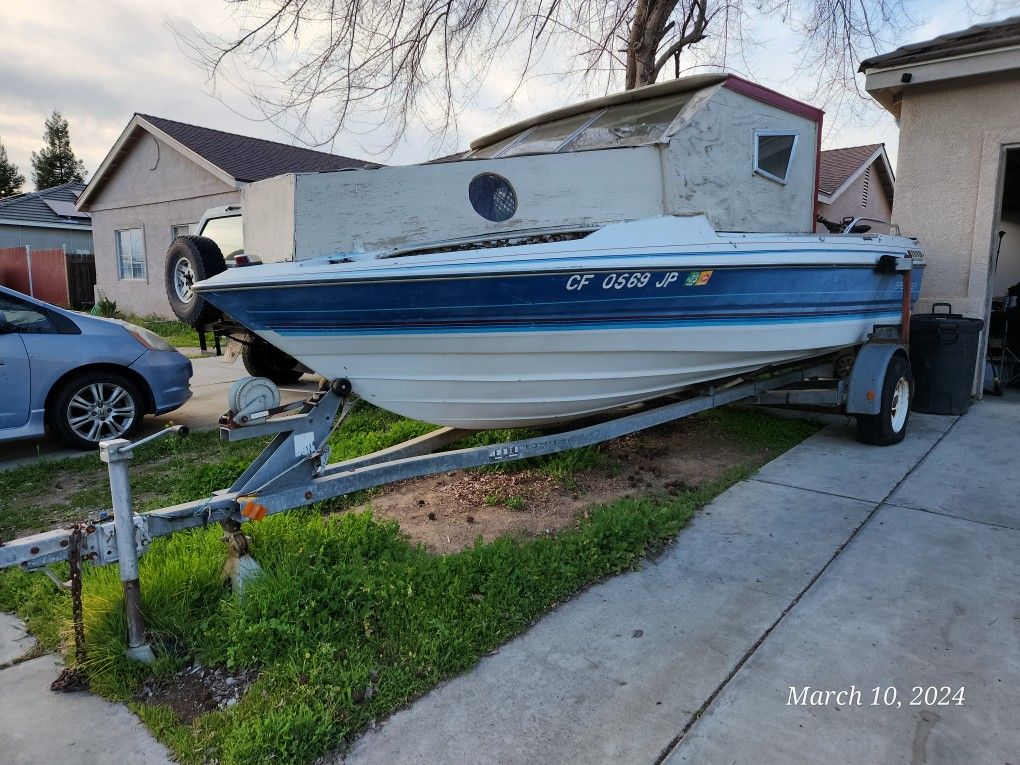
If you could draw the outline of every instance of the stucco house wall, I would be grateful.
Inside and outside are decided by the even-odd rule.
[[[878,171],[874,164],[863,173],[841,194],[829,204],[818,203],[818,214],[830,221],[839,222],[845,217],[865,217],[888,221],[892,220],[892,205],[884,186],[877,176]],[[867,205],[863,204],[863,195],[865,183],[869,173]],[[874,226],[875,232],[885,233],[888,227]],[[826,233],[827,229],[819,223],[815,230],[820,233]],[[897,179],[897,194],[899,186]]]
[[[172,240],[172,226],[197,222],[207,208],[240,203],[239,191],[208,172],[156,137],[145,134],[127,153],[122,163],[90,204],[97,269],[97,290],[117,302],[120,311],[131,314],[173,316],[165,291],[163,270],[166,251]],[[115,231],[140,227],[143,231],[145,279],[120,279],[119,274]]]
[[[901,225],[904,234],[920,238],[928,258],[919,310],[928,311],[934,301],[952,302],[954,310],[969,316],[984,317],[992,242],[996,232],[1001,189],[1000,166],[1004,146],[1020,145],[1020,74],[1014,72],[913,86],[904,90],[900,118],[900,134],[896,192],[892,219]]]

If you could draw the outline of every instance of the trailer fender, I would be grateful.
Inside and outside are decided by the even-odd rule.
[[[908,359],[904,346],[893,343],[868,343],[863,346],[858,353],[850,375],[847,394],[846,409],[847,414],[858,414],[875,415],[881,413],[882,387],[888,366],[892,358],[898,354]]]

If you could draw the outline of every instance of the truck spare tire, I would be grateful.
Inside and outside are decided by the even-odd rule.
[[[191,290],[194,283],[218,274],[226,269],[225,260],[216,242],[209,238],[193,235],[176,237],[168,249],[164,268],[166,293],[174,314],[181,320],[193,326],[212,323],[221,317],[221,312]]]

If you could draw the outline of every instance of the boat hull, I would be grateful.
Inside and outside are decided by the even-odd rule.
[[[562,422],[675,392],[702,382],[754,371],[766,366],[822,355],[864,341],[876,321],[870,319],[785,323],[753,327],[712,326],[544,332],[538,342],[532,332],[387,335],[384,342],[370,335],[286,336],[264,331],[258,333],[327,378],[348,378],[355,392],[377,406],[414,419],[467,429],[517,427]],[[896,321],[896,314],[881,318]]]
[[[204,282],[201,293],[234,318],[324,377],[349,379],[357,395],[389,411],[433,423],[471,429],[526,426],[561,422],[675,392],[702,382],[754,371],[766,366],[814,357],[863,342],[875,324],[899,322],[903,277],[877,271],[873,255],[842,264],[768,262],[733,265],[717,258],[704,264],[674,256],[668,265],[650,259],[613,262],[612,267],[515,270],[513,264],[475,274],[453,266],[414,273],[413,269],[384,278],[374,278],[381,270],[338,269],[329,279],[318,275],[260,287]],[[914,296],[920,291],[918,267]]]

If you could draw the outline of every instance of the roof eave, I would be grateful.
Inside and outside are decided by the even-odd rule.
[[[931,60],[873,66],[861,65],[866,77],[865,88],[881,105],[898,118],[900,113],[900,104],[904,90],[923,84],[955,80],[1020,69],[1020,44],[1006,47],[947,56]]]
[[[136,129],[141,129],[158,138],[228,185],[237,187],[241,184],[228,173],[186,146],[136,113],[122,132],[77,200],[75,209],[87,211],[87,206],[105,181],[107,176],[116,165],[118,159],[128,146]]]
[[[67,222],[59,222],[49,223],[40,221],[0,217],[0,226],[11,225],[25,227],[48,228],[92,232],[92,224],[83,224]]]

